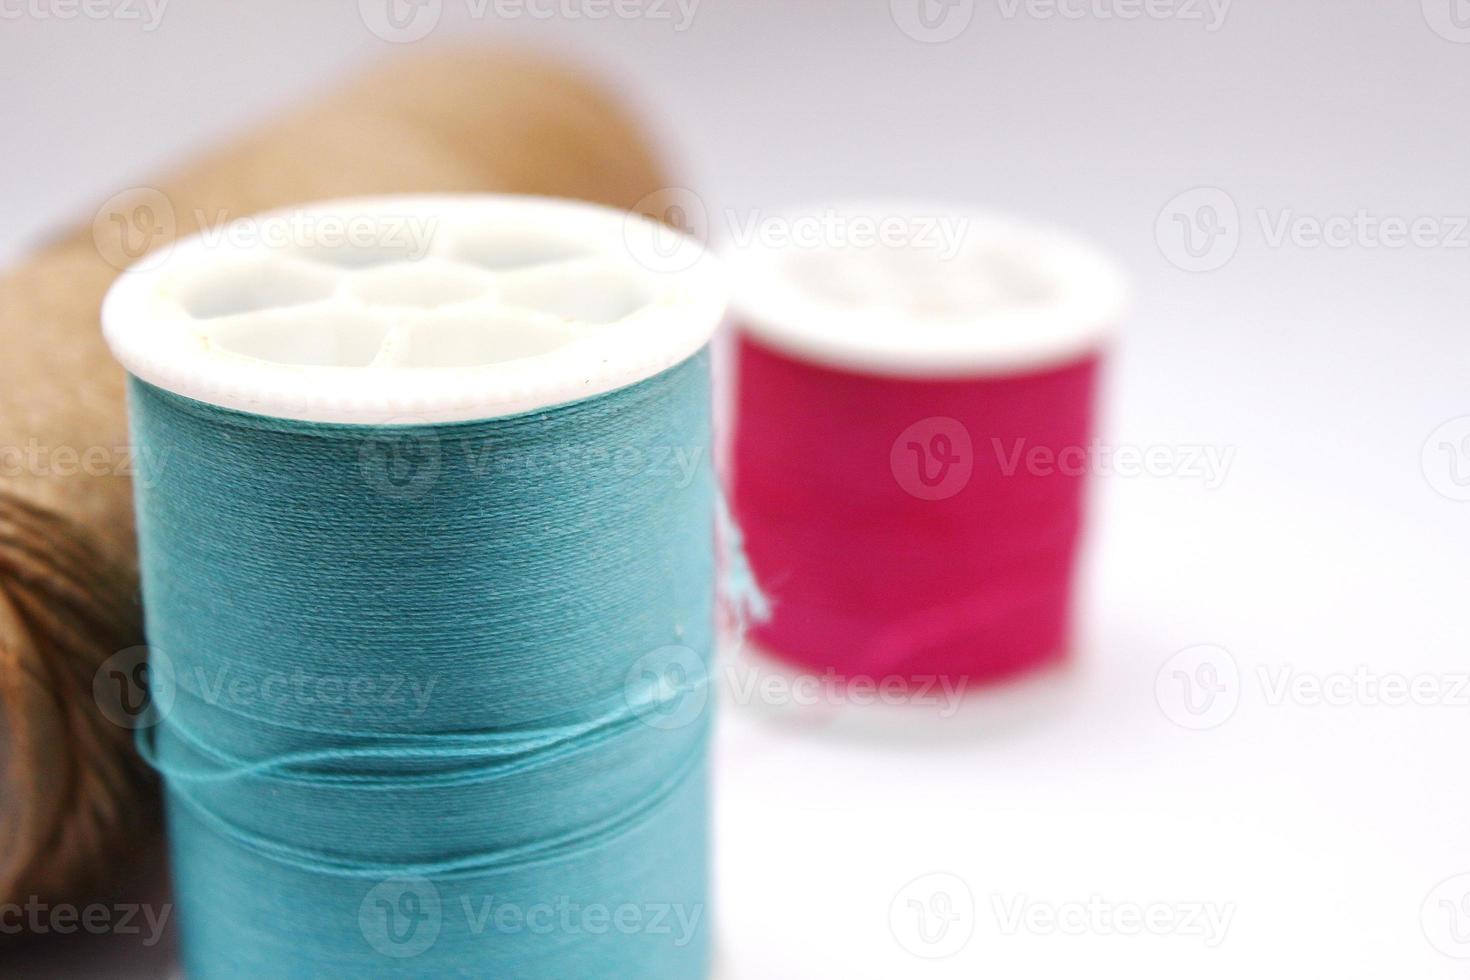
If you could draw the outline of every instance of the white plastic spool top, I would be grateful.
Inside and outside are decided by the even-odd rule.
[[[1121,319],[1126,293],[1121,273],[1103,255],[1065,233],[1003,217],[972,213],[946,205],[876,201],[804,208],[758,224],[766,232],[726,250],[735,279],[734,311],[739,325],[758,341],[803,361],[860,373],[934,379],[1008,374],[1053,367],[1089,354],[1106,341]]]
[[[598,206],[539,198],[500,196],[402,196],[331,201],[237,221],[207,230],[146,257],[119,277],[102,306],[103,331],[114,354],[128,371],[151,384],[197,400],[267,416],[334,423],[432,423],[504,417],[605,393],[656,375],[688,358],[710,340],[728,300],[724,278],[701,244],[647,218]]]

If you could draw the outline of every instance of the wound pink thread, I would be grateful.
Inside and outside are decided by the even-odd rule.
[[[753,570],[772,602],[771,616],[752,627],[752,639],[768,652],[803,668],[853,677],[955,678],[978,684],[1008,679],[1063,660],[1068,652],[1075,559],[1082,522],[1099,354],[1085,354],[1065,364],[1004,375],[935,380],[857,374],[794,359],[742,334],[738,344],[736,424],[733,441],[733,504]]]

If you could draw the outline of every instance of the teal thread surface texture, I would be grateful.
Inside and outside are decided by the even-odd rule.
[[[166,781],[174,877],[188,974],[193,977],[464,976],[500,978],[683,980],[705,976],[708,961],[707,816],[708,663],[713,651],[714,511],[707,352],[666,372],[604,396],[515,417],[468,423],[379,427],[314,424],[249,415],[192,401],[133,380],[131,400],[135,442],[149,465],[137,481],[139,536],[157,721],[139,741]]]

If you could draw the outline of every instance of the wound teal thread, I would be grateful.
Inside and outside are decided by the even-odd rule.
[[[140,746],[165,779],[174,876],[186,970],[191,977],[445,976],[681,980],[705,976],[708,961],[707,810],[708,673],[713,644],[715,490],[710,457],[707,353],[606,396],[508,418],[454,424],[381,427],[318,424],[255,416],[192,401],[133,379],[130,390],[135,442],[153,465],[137,487],[138,529],[154,683],[170,690],[157,724],[140,732]]]

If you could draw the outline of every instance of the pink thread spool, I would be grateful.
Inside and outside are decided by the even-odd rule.
[[[1092,435],[1095,391],[1102,350],[1120,316],[1125,290],[1111,263],[1066,235],[1013,222],[938,209],[880,206],[830,208],[795,218],[829,229],[821,246],[757,247],[738,256],[735,432],[732,446],[733,504],[754,572],[773,602],[772,616],[751,631],[756,646],[803,670],[871,680],[948,678],[980,684],[1016,678],[1064,659],[1069,648],[1072,584]],[[859,228],[878,229],[871,241],[859,241]]]

